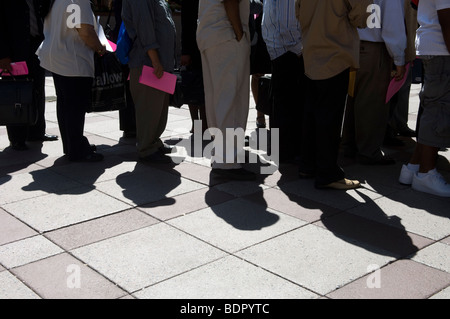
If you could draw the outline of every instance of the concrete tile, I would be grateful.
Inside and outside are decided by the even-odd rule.
[[[230,252],[234,252],[265,240],[304,225],[304,222],[292,217],[242,199],[236,199],[225,203],[207,208],[185,216],[170,220],[167,222],[182,230],[215,246]]]
[[[67,226],[124,210],[129,209],[130,206],[98,191],[86,186],[84,187],[71,190],[72,194],[68,193],[59,195],[53,194],[25,200],[15,203],[4,205],[3,208],[38,231],[44,232]]]
[[[133,295],[140,299],[243,299],[306,299],[317,298],[317,295],[301,287],[251,264],[232,256],[228,256],[219,260],[200,267],[188,272],[144,289]]]
[[[40,297],[30,289],[18,279],[8,271],[0,272],[0,300],[13,299],[40,299]]]
[[[131,293],[174,276],[190,270],[204,264],[223,257],[225,253],[163,223],[160,223],[149,227],[99,242],[73,250],[72,253],[77,257],[117,284]]]
[[[399,258],[404,258],[414,253],[433,242],[432,240],[405,231],[401,224],[393,226],[378,222],[348,213],[344,212],[335,215],[322,218],[319,222],[315,223],[314,225],[320,226],[332,232],[338,237],[350,241],[356,241],[367,244],[368,248],[370,245],[375,253],[378,248],[381,253],[389,252],[392,257]]]
[[[178,174],[184,178],[191,180],[195,182],[210,186],[213,186],[224,182],[222,179],[218,178],[211,174],[211,168],[206,166],[183,162],[183,163],[179,164],[169,170],[175,171]]]
[[[326,205],[303,198],[293,194],[285,193],[277,189],[272,188],[264,190],[262,194],[255,194],[243,197],[246,199],[267,207],[300,219],[307,222],[312,222],[320,220],[323,216],[327,216],[338,213],[340,210]]]
[[[1,246],[0,247],[0,263],[8,268],[16,267],[60,253],[63,250],[42,236],[35,236]]]
[[[450,245],[450,235],[449,237],[442,239],[442,241],[441,242],[446,244],[449,245]]]
[[[60,193],[69,189],[81,186],[81,184],[57,174],[47,169],[42,169],[37,171],[33,171],[29,173],[14,175],[0,178],[0,205],[2,205],[40,196],[45,195],[48,193]],[[7,182],[4,182],[5,178],[8,179]]]
[[[438,198],[409,189],[405,190],[399,191],[386,197],[380,198],[369,204],[349,210],[351,213],[383,223],[402,228],[409,232],[435,240],[439,240],[450,235],[450,212],[448,208],[448,203]]]
[[[261,184],[256,181],[231,181],[224,183],[220,184],[214,187],[214,189],[230,194],[236,197],[240,197],[248,195],[255,193],[260,193],[269,188],[267,185]]]
[[[122,297],[127,293],[111,282],[67,253],[64,253],[16,268],[12,272],[40,295],[43,299],[112,299]]]
[[[442,243],[438,242],[423,249],[416,253],[411,259],[437,269],[450,273],[450,246]]]
[[[0,209],[0,246],[8,243],[32,236],[37,235],[37,232],[32,229],[25,224],[20,221],[4,211],[4,210]]]
[[[410,260],[400,260],[393,263],[351,283],[346,286],[327,295],[329,297],[335,299],[346,299],[350,298],[357,299],[424,299],[434,295],[450,285],[450,274],[435,269]]]
[[[391,257],[372,252],[356,241],[350,242],[337,237],[323,228],[312,225],[308,225],[277,237],[239,252],[236,255],[254,264],[289,280],[319,294],[324,295],[368,273],[368,267],[372,264],[383,266],[394,259]]]
[[[383,196],[383,195],[372,191],[363,187],[355,190],[341,191],[329,189],[319,190],[314,187],[314,181],[309,179],[300,179],[293,182],[287,183],[277,187],[277,188],[286,193],[293,194],[332,207],[342,210],[346,210],[372,201]]]
[[[167,220],[194,212],[205,208],[209,206],[214,206],[233,199],[235,198],[228,194],[212,189],[205,188],[179,195],[171,198],[167,198],[150,204],[138,206],[140,210],[161,220]]]
[[[0,267],[0,272],[4,271],[5,269],[1,264]]]
[[[131,205],[141,205],[193,191],[206,187],[206,186],[183,178],[179,175],[171,174],[155,168],[138,163],[131,172],[125,172],[117,176],[115,180],[95,184],[97,189]]]
[[[441,299],[446,300],[450,299],[450,286],[446,288],[437,293],[428,299]]]
[[[95,219],[46,233],[45,236],[66,250],[70,250],[109,238],[142,228],[149,226],[158,222],[157,220],[135,209],[132,209]]]

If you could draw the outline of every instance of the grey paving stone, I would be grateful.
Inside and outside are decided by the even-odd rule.
[[[40,299],[40,297],[30,289],[18,279],[8,271],[2,271],[0,274],[0,300],[13,299]]]
[[[115,299],[126,295],[126,292],[122,290],[114,284],[94,271],[78,260],[66,253],[63,253],[46,259],[31,263],[21,267],[15,268],[12,272],[40,295],[43,299]]]
[[[361,206],[350,210],[348,212],[394,226],[403,228],[407,231],[435,240],[440,240],[450,235],[450,211],[447,203],[439,198],[410,189],[406,189],[376,200],[368,205]]]
[[[369,272],[368,267],[373,264],[382,266],[393,260],[388,253],[384,255],[370,251],[365,245],[356,241],[351,242],[340,239],[325,229],[312,225],[308,225],[277,237],[239,252],[236,255],[256,265],[281,276],[319,294],[324,295],[364,275]]]
[[[206,187],[206,186],[163,171],[149,166],[137,163],[131,172],[125,172],[117,176],[115,180],[95,184],[97,189],[131,205],[141,205],[193,191]]]
[[[152,226],[86,246],[73,250],[73,254],[105,276],[131,293],[202,265],[223,257],[225,253],[165,224],[161,223]]]
[[[38,233],[32,229],[25,224],[9,214],[4,211],[5,210],[0,209],[0,246],[14,241],[33,236]]]
[[[192,235],[229,252],[234,252],[296,228],[305,225],[305,222],[287,215],[275,211],[263,206],[241,199],[236,199],[222,204],[210,207],[185,216],[170,220],[168,223],[175,226]]]
[[[140,299],[254,299],[309,299],[318,297],[319,296],[290,282],[266,271],[249,263],[232,256],[228,256],[219,260],[200,267],[188,272],[144,289],[133,295]]]
[[[437,269],[450,273],[450,246],[442,243],[438,242],[423,249],[416,253],[411,259],[415,261],[419,262]]]
[[[6,267],[9,268],[17,267],[28,263],[54,255],[62,252],[62,249],[51,242],[47,239],[40,235],[39,235],[4,245],[0,247],[0,263]]]
[[[54,194],[33,198],[10,204],[4,205],[3,208],[35,229],[41,232],[49,231],[95,218],[124,210],[129,209],[130,205],[117,200],[90,187],[80,187],[82,188],[72,189],[72,194],[68,193],[60,195]]]
[[[66,250],[70,250],[125,233],[149,226],[158,222],[157,220],[135,209],[131,209],[126,211],[106,216],[71,226],[70,226],[46,233],[45,236]]]
[[[410,260],[399,260],[383,268],[378,271],[359,279],[340,289],[329,294],[328,297],[336,299],[340,298],[369,299],[423,299],[428,298],[434,295],[450,285],[450,274],[421,264]]]

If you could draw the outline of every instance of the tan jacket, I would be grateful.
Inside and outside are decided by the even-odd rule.
[[[359,36],[356,28],[366,28],[369,15],[367,8],[371,4],[373,4],[373,0],[296,0],[296,16],[300,23],[302,31],[304,48],[303,53],[305,64],[305,72],[308,77],[314,80],[323,80],[335,76],[349,68],[359,68]]]

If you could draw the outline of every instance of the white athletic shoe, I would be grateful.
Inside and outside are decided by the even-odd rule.
[[[418,166],[416,170],[412,169],[406,165],[403,165],[401,171],[399,178],[399,182],[402,184],[406,185],[410,185],[413,183],[413,179],[414,175],[418,172]]]
[[[443,197],[450,197],[450,184],[447,183],[441,174],[435,169],[425,174],[416,173],[413,177],[412,188],[415,190]]]

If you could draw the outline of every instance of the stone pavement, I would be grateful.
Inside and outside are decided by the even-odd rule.
[[[407,147],[384,150],[398,160],[397,165],[385,167],[362,166],[347,159],[341,159],[348,175],[364,182],[362,189],[344,192],[314,189],[311,180],[297,180],[295,166],[287,164],[271,175],[262,176],[255,182],[234,182],[211,178],[207,159],[189,157],[179,165],[145,165],[138,163],[133,140],[121,138],[117,112],[87,115],[85,131],[91,143],[95,143],[105,156],[105,162],[92,164],[68,162],[62,155],[62,142],[30,143],[30,152],[10,151],[5,126],[0,128],[0,299],[57,298],[240,299],[379,298],[450,298],[450,200],[417,192],[396,182],[402,163],[407,162],[415,142],[405,139]],[[188,110],[186,106],[180,109],[171,108],[169,123],[163,139],[172,144],[188,140],[191,123]],[[48,133],[59,134],[56,121],[54,91],[51,78],[46,79]],[[410,127],[415,127],[419,87],[414,85],[411,97]],[[440,152],[439,166],[449,178],[450,151]],[[249,121],[249,131],[255,127],[256,112],[252,103]]]

